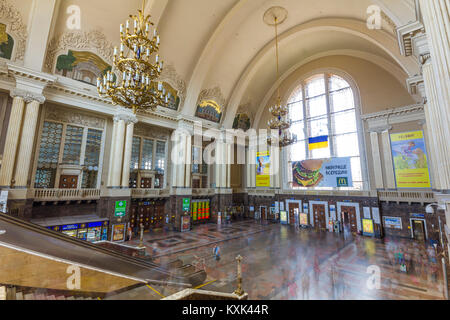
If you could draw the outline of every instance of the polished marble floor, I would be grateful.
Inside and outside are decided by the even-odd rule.
[[[305,299],[322,300],[380,300],[443,299],[443,281],[441,264],[435,263],[434,250],[421,243],[406,239],[396,239],[388,238],[381,240],[364,237],[358,237],[345,239],[340,235],[274,224],[261,224],[250,221],[244,221],[225,226],[207,225],[196,227],[189,233],[156,232],[145,235],[145,243],[151,253],[156,246],[156,262],[163,264],[178,257],[186,264],[190,263],[206,270],[208,277],[202,289],[230,293],[234,291],[237,285],[235,256],[241,255],[244,259],[242,265],[244,290],[249,293],[249,299],[301,300]],[[141,288],[114,298],[121,299],[158,299],[176,292],[177,288],[152,286]],[[213,255],[214,245],[220,245],[221,259],[216,261]],[[406,262],[407,272],[402,272],[400,266],[401,258]],[[379,271],[380,278],[371,273]]]

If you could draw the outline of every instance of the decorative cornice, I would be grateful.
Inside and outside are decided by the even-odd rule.
[[[45,60],[45,67],[46,71],[52,73],[55,65],[55,61],[57,53],[66,53],[67,50],[72,49],[76,49],[87,50],[97,54],[107,62],[112,65],[114,48],[113,44],[107,40],[106,36],[99,30],[86,31],[88,32],[77,31],[73,31],[61,34],[55,37],[49,42],[46,59]]]
[[[145,125],[141,123],[137,124],[134,129],[134,134],[136,135],[162,140],[167,140],[170,135],[170,131],[165,129],[153,126]]]
[[[19,97],[23,99],[26,103],[29,103],[35,101],[40,102],[38,103],[43,104],[45,102],[46,98],[42,95],[34,93],[24,90],[16,88],[12,90],[10,94],[12,98]]]
[[[414,44],[415,38],[423,36],[425,33],[425,29],[423,25],[419,20],[414,22],[410,23],[397,29],[397,34],[401,51],[401,54],[405,56],[409,56],[413,55],[414,51]]]
[[[58,121],[77,125],[76,124],[103,130],[105,128],[106,120],[95,116],[83,113],[77,112],[72,112],[68,109],[56,107],[57,106],[47,104],[45,107],[45,119],[48,120]]]
[[[135,123],[135,125],[138,121],[136,115],[129,110],[121,107],[117,108],[117,109],[113,119],[115,120],[113,121],[118,121],[122,120],[126,122],[127,123]]]
[[[424,108],[423,104],[417,104],[413,105],[404,107],[396,108],[391,109],[375,113],[364,115],[361,116],[361,119],[366,121],[374,119],[388,118],[394,116],[398,116],[396,117],[403,116],[408,114],[417,113],[422,113],[424,112]]]
[[[384,21],[386,21],[387,24],[391,27],[393,31],[395,31],[397,27],[396,25],[388,15],[383,11],[381,11],[381,16]]]
[[[16,46],[14,59],[23,61],[25,53],[27,38],[27,29],[22,20],[22,17],[19,11],[11,5],[5,0],[0,0],[0,21],[3,20],[7,22],[9,29],[15,39]]]

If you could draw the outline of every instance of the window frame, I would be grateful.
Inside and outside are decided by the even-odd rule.
[[[305,143],[309,137],[309,121],[307,109],[307,103],[306,86],[309,81],[316,76],[322,75],[325,82],[325,91],[328,126],[330,157],[337,157],[337,152],[335,144],[335,137],[343,134],[335,134],[332,122],[334,114],[346,112],[354,110],[355,114],[356,128],[356,132],[349,132],[345,134],[357,134],[359,146],[359,155],[361,167],[361,177],[362,181],[353,181],[357,183],[362,183],[362,190],[370,190],[370,183],[368,174],[367,159],[367,152],[365,144],[365,136],[361,116],[361,100],[358,86],[351,76],[342,70],[331,68],[325,68],[312,71],[304,75],[289,88],[286,92],[283,99],[284,105],[302,104],[303,112],[303,119],[293,122],[293,124],[303,122],[304,124],[304,131]],[[348,88],[352,90],[354,104],[354,108],[331,113],[331,103],[330,98],[332,93]],[[284,173],[284,184],[287,189],[293,189],[292,184],[292,173],[290,169],[293,161],[291,157],[291,147],[283,149],[283,160],[289,164]],[[348,83],[348,87],[330,92],[330,79],[333,75],[341,78]],[[295,97],[300,89],[302,90],[302,101],[288,101]],[[305,149],[306,159],[310,159],[311,155],[306,142],[305,144]],[[331,188],[333,190],[360,190],[355,188]],[[359,156],[353,156],[352,158],[356,158]],[[325,190],[330,188],[320,188]]]

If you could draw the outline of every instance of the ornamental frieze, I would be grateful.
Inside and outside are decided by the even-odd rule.
[[[69,123],[75,125],[79,125],[99,129],[105,129],[106,120],[98,117],[86,114],[70,111],[62,110],[64,109],[51,105],[46,105],[45,112],[45,120],[49,120],[53,121]]]

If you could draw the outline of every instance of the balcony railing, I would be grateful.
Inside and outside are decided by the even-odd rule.
[[[31,191],[35,200],[46,201],[76,200],[96,200],[100,199],[100,189],[33,189]]]
[[[170,193],[168,189],[131,189],[131,196],[135,198],[157,197],[166,197],[170,196]]]
[[[426,203],[431,203],[436,202],[433,192],[424,192],[416,191],[418,192],[408,191],[379,191],[378,194],[380,201],[391,202],[395,202],[400,203],[398,202],[419,203],[423,204]]]
[[[215,194],[215,190],[214,189],[206,188],[193,188],[192,191],[192,195],[197,196],[211,196]]]

